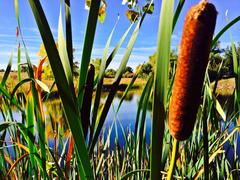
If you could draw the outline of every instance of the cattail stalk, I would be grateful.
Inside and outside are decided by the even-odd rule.
[[[187,15],[185,20],[177,66],[175,80],[173,87],[172,97],[170,102],[169,113],[169,127],[171,135],[178,140],[186,140],[191,135],[194,125],[198,108],[200,103],[202,86],[203,86],[204,77],[209,57],[211,42],[215,28],[217,12],[213,4],[206,2],[208,1],[203,0],[198,4],[192,7],[189,11]]]

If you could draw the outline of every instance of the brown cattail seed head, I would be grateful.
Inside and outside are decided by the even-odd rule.
[[[194,125],[198,108],[200,103],[201,95],[201,91],[204,79],[204,77],[209,57],[211,42],[215,28],[217,12],[213,4],[207,2],[203,0],[198,4],[192,7],[187,14],[184,24],[184,27],[182,37],[177,65],[176,73],[169,110],[169,127],[171,135],[178,140],[185,140],[191,135]]]

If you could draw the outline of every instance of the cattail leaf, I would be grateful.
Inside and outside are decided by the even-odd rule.
[[[128,93],[132,87],[138,76],[140,72],[139,70],[138,72],[136,72],[131,80],[131,81],[128,85],[123,94],[123,96],[122,96],[118,106],[116,110],[116,114],[118,114],[118,112],[122,104],[122,103],[126,97]]]
[[[24,84],[28,82],[34,81],[30,78],[25,78],[27,79],[24,79],[17,83],[13,89],[11,95],[11,99],[13,99],[13,98],[19,87],[20,87]]]
[[[58,25],[58,50],[59,54],[64,70],[66,76],[69,84],[70,85],[73,80],[72,72],[71,67],[69,61],[66,45],[66,42],[64,38],[64,35],[62,21],[62,11],[60,6],[59,22]]]
[[[154,90],[152,114],[153,114],[152,123],[151,142],[150,163],[150,167],[151,171],[150,176],[151,179],[158,179],[161,177],[160,172],[163,168],[161,164],[162,152],[163,141],[165,120],[165,104],[167,99],[168,77],[168,73],[170,54],[170,46],[172,30],[173,20],[174,0],[162,0],[161,11],[159,22],[158,38],[157,47],[157,56],[156,71],[154,79]]]
[[[14,162],[11,166],[6,174],[6,178],[8,178],[8,177],[12,171],[22,159],[26,158],[29,154],[30,153],[26,153],[24,154],[14,161]]]
[[[42,89],[48,93],[50,93],[50,91],[47,85],[41,81],[37,79],[35,79],[35,81]]]
[[[146,123],[147,107],[149,103],[149,98],[151,94],[152,90],[153,80],[154,78],[152,74],[150,75],[144,90],[145,92],[143,96],[142,109],[141,118],[138,129],[137,136],[137,141],[136,141],[138,148],[137,153],[138,151],[136,158],[138,158],[138,168],[140,169],[142,168],[141,165],[142,164],[144,160],[142,159],[143,149],[144,151],[143,146],[144,146],[143,144],[145,133],[144,135],[144,130],[146,127]]]
[[[226,114],[223,109],[216,97],[213,95],[211,88],[207,85],[205,85],[206,90],[210,98],[211,99],[212,99],[215,105],[215,107],[217,111],[224,121],[226,121]]]
[[[135,127],[134,134],[138,134],[139,128],[140,118],[141,112],[143,108],[143,104],[144,98],[145,97],[147,92],[146,92],[148,88],[147,87],[149,86],[149,82],[150,82],[151,77],[150,75],[145,85],[140,97],[137,110],[135,123]],[[137,136],[135,136],[135,142],[137,142]]]
[[[240,100],[239,96],[240,80],[240,73],[239,69],[240,71],[239,65],[240,67],[240,62],[237,55],[236,48],[235,44],[234,43],[231,31],[230,32],[230,37],[232,53],[233,63],[233,70],[235,78],[235,83],[236,89],[234,94],[235,96],[235,101],[236,103],[234,104],[235,108],[236,108],[240,109]],[[228,21],[228,17],[225,18],[227,18],[227,23]],[[227,16],[227,14],[225,15]]]
[[[97,77],[94,83],[94,87],[97,82],[98,82],[96,92],[94,103],[92,114],[92,122],[91,127],[94,128],[96,120],[99,107],[100,100],[101,96],[102,87],[103,83],[103,80],[99,81],[99,79],[101,78]],[[103,64],[102,66],[106,66],[104,72],[109,65],[117,53],[122,44],[127,36],[129,32],[133,26],[133,24],[131,24],[127,30],[125,32],[115,47],[111,53],[108,57],[106,61],[106,65]],[[90,133],[90,138],[91,138],[93,134],[93,129]],[[108,44],[107,42],[105,49],[108,49]],[[109,46],[110,45],[110,41],[108,38],[109,42]],[[107,50],[105,51],[104,49],[104,52],[108,52]],[[104,61],[100,62],[103,63],[104,63]],[[102,70],[99,71],[102,72]],[[109,37],[111,37],[110,35]]]
[[[21,112],[25,112],[25,109],[24,111],[18,103],[17,99],[11,96],[11,95],[0,83],[0,91],[6,98],[10,100],[11,104],[15,105]]]
[[[70,65],[72,70],[73,70],[73,50],[72,33],[71,16],[71,11],[70,0],[65,0],[65,15],[66,31],[66,44],[68,55]]]
[[[98,176],[100,172],[102,164],[103,163],[105,154],[103,153],[107,150],[108,146],[109,142],[110,144],[110,139],[113,127],[114,123],[115,125],[116,118],[114,118],[114,120],[112,122],[111,127],[110,125],[109,129],[104,145],[103,150],[100,157],[98,161],[98,164],[96,170],[96,176]]]
[[[125,32],[115,47],[109,56],[106,62],[106,68],[107,68],[115,56],[122,44],[127,36],[129,32],[133,26],[134,25],[133,22]]]
[[[84,135],[85,139],[87,137],[88,129],[90,125],[90,116],[92,100],[93,92],[95,69],[93,65],[91,63],[88,70],[88,74],[86,84],[84,96],[83,101],[84,106],[83,106],[81,110],[82,124]]]
[[[215,105],[217,111],[220,115],[225,122],[226,120],[226,115],[222,107],[217,99],[214,99]]]
[[[174,31],[176,24],[178,20],[179,16],[182,11],[182,9],[185,3],[185,0],[179,0],[176,10],[174,14],[173,21],[172,31]]]
[[[7,67],[1,82],[2,87],[3,86],[5,86],[5,84],[8,78],[11,71],[12,64],[13,54],[13,50],[12,53],[11,53]]]
[[[223,153],[226,151],[221,149],[223,148],[223,147],[226,142],[228,142],[229,139],[239,130],[240,130],[240,127],[238,126],[234,128],[233,128],[230,134],[229,132],[228,134],[227,130],[224,134],[226,135],[219,138],[219,140],[224,137],[226,138],[222,139],[221,143],[217,145],[217,149],[211,153],[211,155],[209,157],[209,163],[211,163],[215,158],[218,154]],[[193,168],[191,169],[195,169],[197,164],[199,166],[200,166],[199,170],[193,175],[195,176],[192,176],[192,180],[193,179],[197,180],[201,176],[204,171],[204,167],[202,165],[203,163],[202,158],[198,161],[201,161],[201,163],[197,162]]]
[[[18,46],[17,61],[17,65],[18,77],[18,81],[21,81],[21,47],[19,42]]]
[[[115,93],[117,92],[117,88],[119,84],[123,73],[132,51],[134,45],[139,32],[140,28],[145,17],[146,13],[144,13],[141,19],[136,26],[134,31],[130,39],[120,65],[116,74],[111,90],[104,105],[102,110],[99,115],[97,120],[98,124],[96,126],[96,130],[93,136],[93,139],[89,147],[90,154],[92,151],[93,153],[93,149],[97,141],[99,135],[101,131],[106,118],[108,112],[114,97]]]
[[[6,130],[10,125],[10,123],[8,122],[3,122],[5,123],[1,123],[0,126],[0,132]]]
[[[16,15],[18,26],[18,33],[22,34],[21,33],[20,24],[19,11],[18,4],[18,0],[14,0],[15,13]]]
[[[212,49],[216,46],[218,41],[223,34],[230,28],[239,21],[240,21],[240,16],[237,17],[230,22],[225,26],[217,33],[213,39],[211,46],[212,46]]]
[[[90,62],[91,55],[93,47],[94,37],[95,39],[95,34],[97,23],[98,13],[100,5],[101,0],[95,0],[91,3],[91,7],[89,13],[86,30],[85,33],[82,55],[80,69],[79,77],[78,90],[78,98],[77,96],[79,109],[80,110],[82,106],[82,104],[84,93],[84,87],[86,82],[87,76],[88,67]]]
[[[149,172],[152,170],[148,169],[138,169],[131,171],[125,174],[121,177],[121,180],[127,180],[133,176],[133,175],[143,172]]]
[[[113,35],[119,21],[119,15],[117,19],[117,20],[109,36],[106,44],[104,49],[103,56],[101,62],[101,64],[99,72],[98,81],[100,81],[104,76],[105,71],[106,67],[107,59],[108,52],[112,38]]]
[[[34,130],[34,105],[33,98],[31,94],[30,93],[27,97],[26,114],[26,122],[28,131],[33,135],[33,138],[34,138],[35,131]],[[29,136],[27,137],[27,141],[29,148],[30,154],[30,158],[31,166],[34,167],[36,163],[35,164],[34,154],[38,152],[35,151],[34,144],[34,139],[32,139],[31,140]]]

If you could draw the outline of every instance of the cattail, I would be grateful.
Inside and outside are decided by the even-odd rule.
[[[86,83],[84,96],[83,101],[83,105],[81,111],[82,124],[84,136],[86,138],[88,131],[88,129],[90,125],[90,116],[91,106],[93,90],[94,82],[95,69],[94,65],[90,64],[89,66],[87,79]]]
[[[171,135],[178,140],[185,140],[191,135],[194,125],[198,108],[200,103],[202,86],[203,86],[204,77],[209,57],[211,42],[215,28],[217,12],[213,4],[206,2],[208,1],[203,0],[198,4],[192,7],[187,14],[184,25],[177,66],[176,73],[170,105],[169,110],[169,127]]]

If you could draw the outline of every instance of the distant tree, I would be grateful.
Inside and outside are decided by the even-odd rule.
[[[231,46],[227,46],[225,50],[224,57],[223,55],[224,62],[223,60],[223,65],[221,73],[221,75],[226,77],[230,77],[234,75],[233,66],[233,61],[232,48]],[[238,52],[240,48],[238,44],[237,48],[235,45],[236,51]],[[239,56],[238,53],[237,54],[237,56]]]
[[[116,74],[116,70],[112,69],[107,69],[105,73],[105,77],[110,78],[114,78]]]
[[[124,73],[133,73],[133,69],[129,66],[127,66],[124,71]]]
[[[153,68],[151,64],[149,62],[145,64],[144,64],[142,68],[142,73],[144,73],[148,75],[152,72],[152,68]]]
[[[27,72],[28,71],[28,67],[27,64],[23,64],[22,66],[21,64],[21,72]]]
[[[210,54],[210,59],[208,69],[208,73],[210,80],[210,81],[214,81],[217,77],[218,75],[218,71],[223,60],[222,56],[217,52],[218,53],[212,52]],[[221,74],[221,71],[220,72]]]
[[[211,81],[215,81],[217,77],[220,79],[224,77],[231,77],[234,75],[233,66],[233,65],[232,47],[228,46],[224,49],[221,48],[221,43],[219,42],[218,41],[217,45],[211,53],[210,56],[210,60],[208,68],[208,72],[210,80]],[[236,48],[237,56],[238,60],[240,57],[240,45],[238,44],[234,47]]]
[[[143,78],[146,78],[150,73],[155,71],[156,64],[157,60],[157,54],[156,52],[151,55],[150,55],[147,63],[143,64],[143,66],[139,65],[138,67],[137,65],[137,71],[140,68],[142,68],[139,76]],[[174,68],[175,68],[174,64],[175,64],[177,59],[177,55],[176,51],[172,50],[171,49],[170,56],[170,61],[169,68],[170,66],[169,75],[170,79],[173,73]]]
[[[129,66],[127,66],[124,71],[123,77],[129,78],[133,77],[134,73],[133,74],[133,69]]]

